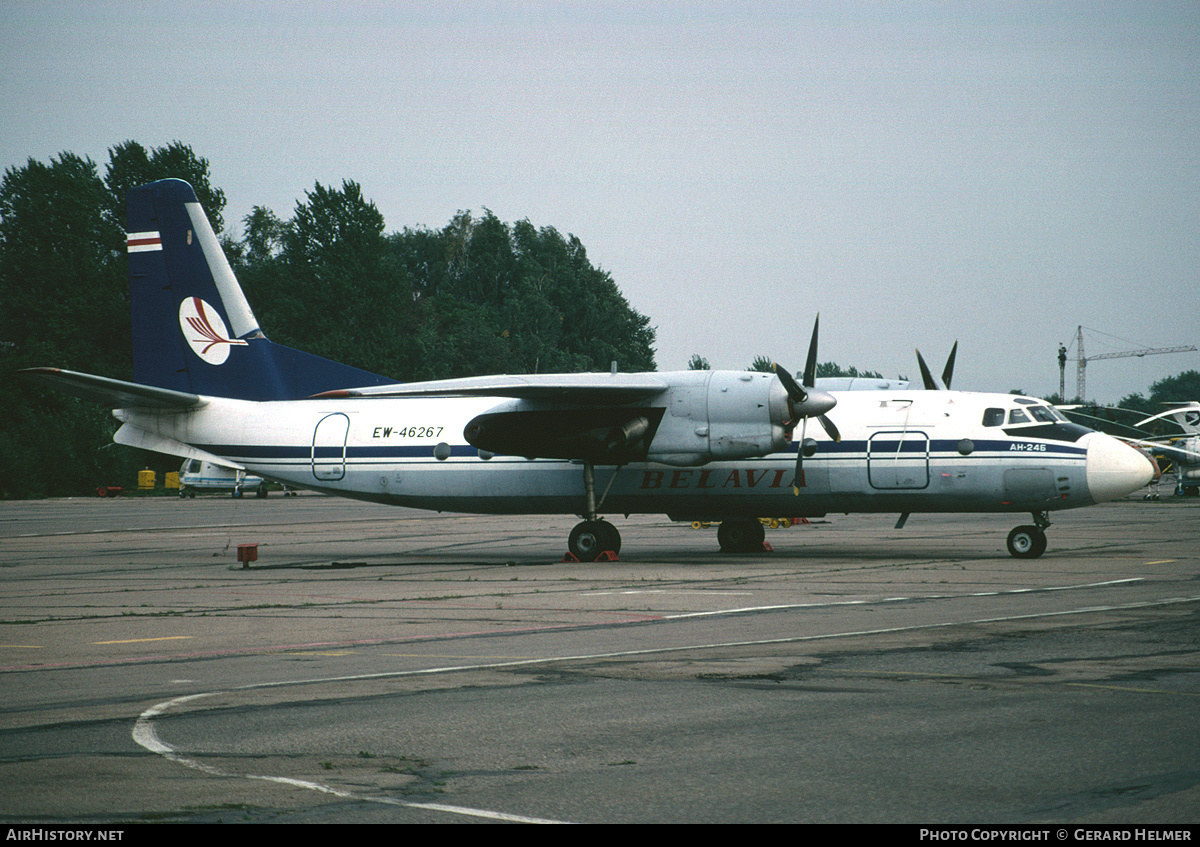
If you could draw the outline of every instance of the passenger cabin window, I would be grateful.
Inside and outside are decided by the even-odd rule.
[[[1005,413],[1004,409],[998,408],[989,408],[985,410],[983,417],[983,426],[988,427],[1000,426],[1004,424],[1005,418]]]
[[[1029,417],[1022,409],[1013,409],[1009,414],[1009,424],[1021,424],[1031,422]]]

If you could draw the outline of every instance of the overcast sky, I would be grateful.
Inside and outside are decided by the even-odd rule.
[[[152,148],[180,139],[210,161],[212,180],[229,198],[224,220],[241,236],[240,220],[257,204],[288,218],[313,185],[356,180],[385,216],[388,230],[444,226],[458,209],[481,210],[574,234],[656,329],[659,370],[683,369],[694,352],[718,368],[744,368],[762,354],[801,368],[814,315],[821,313],[823,359],[918,378],[913,349],[919,346],[937,371],[955,338],[960,342],[955,388],[1046,394],[1058,390],[1057,348],[1084,325],[1087,355],[1200,342],[1200,3],[1086,3],[585,2],[133,2],[0,1],[0,163],[5,169],[70,150],[106,165],[109,148],[129,138]],[[1088,397],[1109,402],[1200,364],[1200,353],[1096,361],[1088,367]],[[1074,362],[1068,366],[1067,393],[1074,394]]]

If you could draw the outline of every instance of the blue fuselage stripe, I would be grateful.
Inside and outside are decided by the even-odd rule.
[[[973,451],[965,456],[959,453],[959,440],[936,440],[928,442],[928,451],[924,441],[860,441],[822,442],[812,458],[819,461],[822,457],[841,458],[868,453],[879,458],[898,453],[915,458],[926,455],[931,460],[951,459],[994,458],[998,452],[1013,458],[1024,457],[1032,458],[1054,454],[1060,457],[1086,458],[1086,449],[1069,444],[1012,439],[975,442]],[[214,454],[252,460],[308,460],[312,458],[336,459],[345,456],[347,460],[412,459],[428,459],[434,456],[434,447],[430,445],[347,446],[277,445],[255,445],[214,444],[201,446]],[[450,445],[450,457],[475,457],[480,452],[469,444]],[[797,453],[798,444],[793,442],[786,449],[762,458]]]

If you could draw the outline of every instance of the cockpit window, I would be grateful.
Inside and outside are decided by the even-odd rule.
[[[1031,401],[1027,398],[1014,398],[1013,402],[1021,405],[1007,409],[1007,426],[1004,432],[1015,437],[1043,439],[1071,443],[1077,442],[1091,431],[1085,427],[1071,422],[1057,409],[1043,401]],[[993,413],[1005,414],[1005,409],[986,409],[984,415],[986,424]]]
[[[1004,409],[998,408],[987,408],[984,413],[982,422],[985,427],[1003,426],[1005,419],[1005,413]]]

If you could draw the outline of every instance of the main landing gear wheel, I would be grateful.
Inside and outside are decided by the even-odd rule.
[[[568,549],[575,558],[582,562],[596,561],[605,551],[611,551],[614,555],[619,553],[621,545],[620,533],[615,526],[605,520],[588,520],[576,525],[569,536]]]
[[[759,552],[763,550],[763,543],[765,539],[765,528],[758,520],[742,519],[730,519],[722,522],[718,528],[718,539],[721,551],[728,553]]]
[[[1008,536],[1007,541],[1008,550],[1013,557],[1031,559],[1039,557],[1045,552],[1047,545],[1047,539],[1043,530],[1036,526],[1024,525],[1013,529]]]

